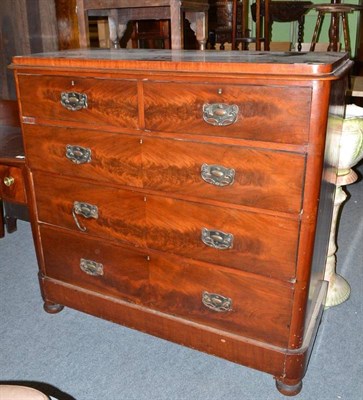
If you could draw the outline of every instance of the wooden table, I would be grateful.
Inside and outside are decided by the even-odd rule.
[[[24,180],[25,168],[25,162],[24,151],[20,127],[6,126],[0,126],[0,237],[4,237],[4,226],[6,226],[8,234],[16,230],[16,219],[28,220],[27,203]]]
[[[113,0],[106,2],[98,0],[77,0],[77,10],[79,30],[80,47],[84,48],[88,47],[88,16],[97,16],[104,15],[108,17],[110,30],[110,38],[115,47],[119,47],[118,43],[125,32],[128,22],[134,20],[157,19],[170,19],[171,31],[171,45],[172,49],[179,49],[183,48],[183,13],[185,13],[185,18],[189,20],[192,29],[195,33],[201,50],[205,49],[207,38],[207,26],[209,3],[204,0],[196,0],[192,1],[186,0],[181,1],[173,0],[158,0],[154,1],[126,0],[123,1]]]
[[[16,101],[1,99],[0,102],[0,237],[3,237],[5,233],[4,226],[6,226],[8,233],[13,232],[16,228],[16,220],[21,219],[28,220],[28,213],[26,203],[27,203],[24,186],[25,163],[24,154],[24,150],[20,126],[18,105]]]

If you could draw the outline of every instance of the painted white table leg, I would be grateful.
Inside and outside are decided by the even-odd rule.
[[[357,180],[358,176],[351,168],[359,162],[363,157],[363,108],[352,105],[348,105],[346,109],[346,117],[343,123],[343,128],[340,146],[340,156],[338,170],[338,175],[333,216],[330,237],[327,262],[326,266],[325,277],[329,284],[325,307],[330,307],[338,305],[342,303],[348,299],[350,295],[350,287],[347,281],[341,276],[336,273],[336,255],[337,247],[336,243],[337,237],[337,222],[340,208],[347,196],[342,187],[353,183]]]

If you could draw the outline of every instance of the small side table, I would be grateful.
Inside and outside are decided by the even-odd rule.
[[[4,236],[5,232],[4,225],[8,233],[10,233],[16,230],[16,223],[17,219],[29,221],[25,183],[26,176],[24,152],[20,127],[6,126],[1,125],[0,128],[0,237]]]

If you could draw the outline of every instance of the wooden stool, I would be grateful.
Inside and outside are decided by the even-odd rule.
[[[351,49],[350,44],[350,40],[348,22],[347,23],[348,13],[363,9],[363,6],[354,5],[350,4],[321,4],[319,5],[308,6],[309,8],[314,9],[318,12],[317,22],[316,23],[310,48],[310,51],[314,51],[317,42],[320,34],[321,26],[325,16],[327,13],[331,14],[331,23],[329,31],[329,44],[328,51],[338,51],[339,45],[339,18],[341,18],[342,22],[344,37],[345,47],[345,51],[350,54]]]

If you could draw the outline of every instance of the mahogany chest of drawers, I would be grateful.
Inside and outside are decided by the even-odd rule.
[[[299,392],[323,307],[327,284],[323,280],[333,201],[340,129],[344,110],[345,78],[350,66],[348,56],[332,53],[261,53],[235,52],[82,50],[17,57],[12,60],[16,78],[30,188],[31,219],[39,266],[40,285],[46,311],[56,312],[67,306],[272,374],[281,392],[290,396]]]

